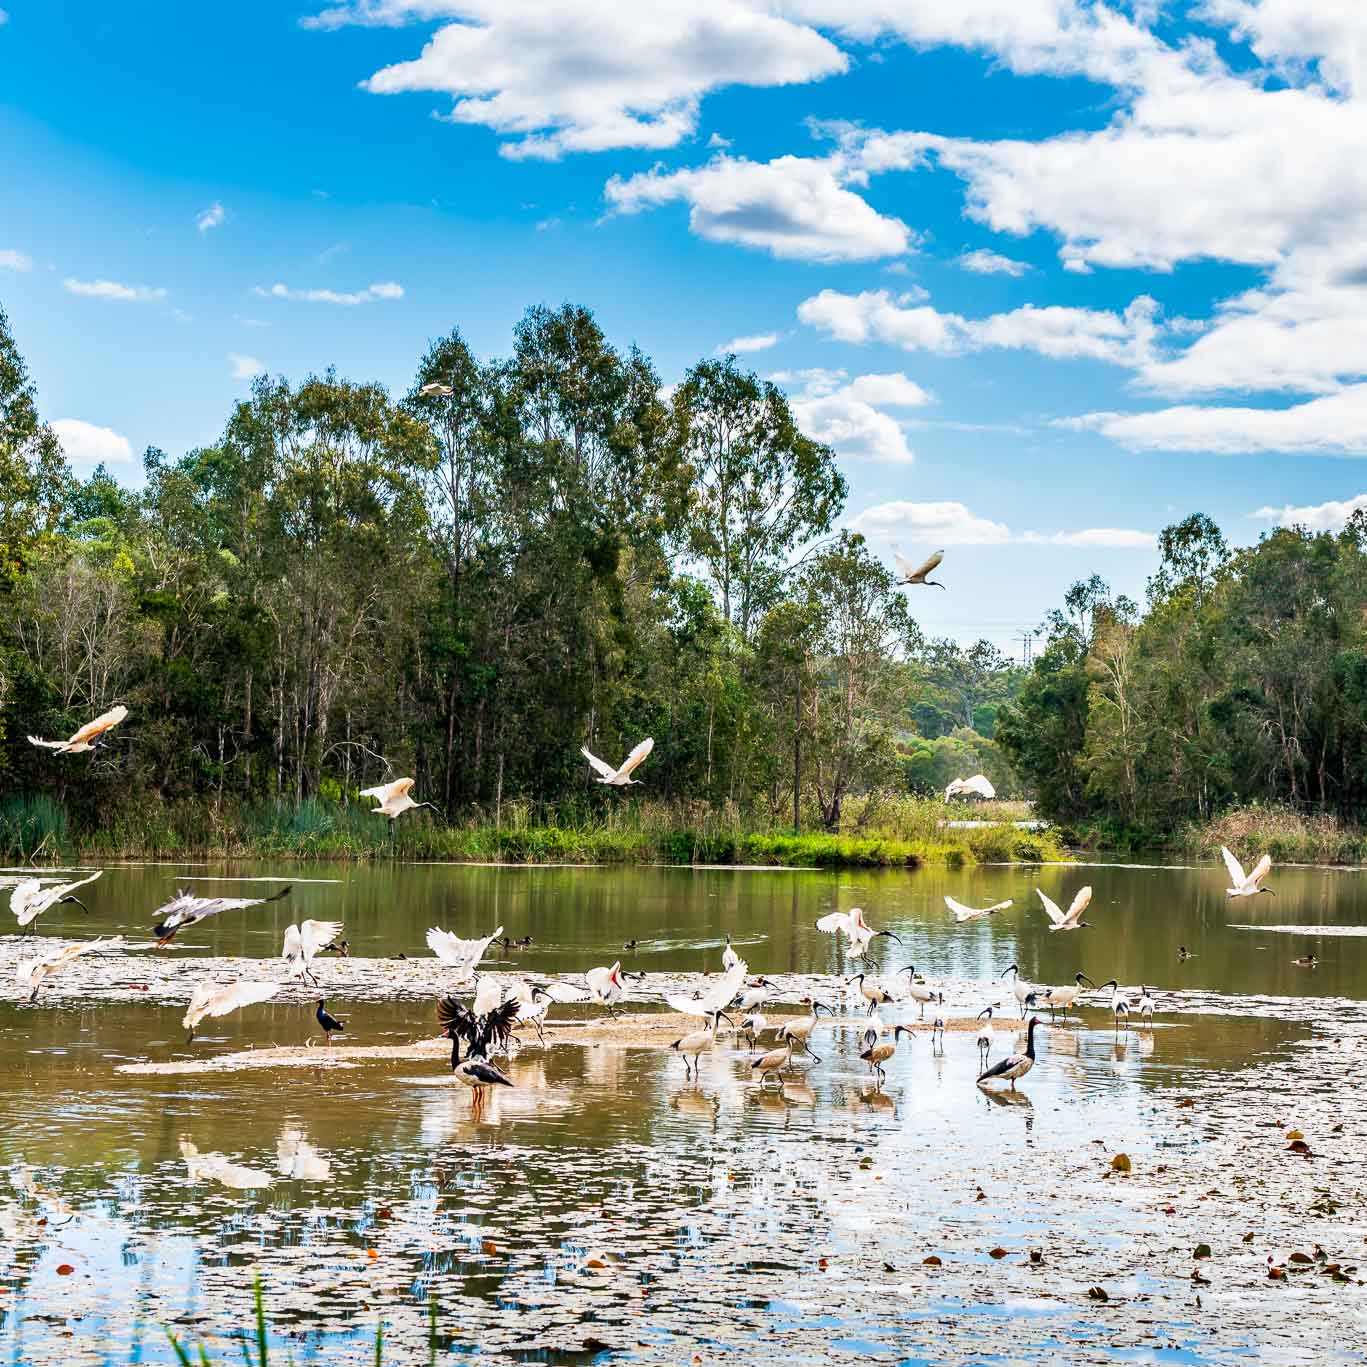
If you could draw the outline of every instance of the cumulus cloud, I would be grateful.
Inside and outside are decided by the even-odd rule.
[[[715,355],[722,356],[733,353],[738,355],[754,353],[771,348],[780,340],[778,332],[735,337],[715,349]]]
[[[669,172],[660,168],[626,178],[613,176],[604,189],[608,204],[618,213],[633,213],[670,202],[688,203],[690,231],[708,239],[767,251],[776,258],[829,262],[870,260],[904,254],[912,244],[912,232],[901,220],[881,214],[845,185],[856,173],[840,155],[817,158],[785,156],[763,163],[721,154],[702,167]]]
[[[196,226],[198,231],[203,234],[219,226],[225,221],[226,213],[224,207],[221,203],[215,202],[199,214],[196,220]]]
[[[0,269],[8,269],[22,272],[30,270],[32,266],[32,260],[27,254],[15,249],[0,250]]]
[[[437,29],[416,58],[381,68],[361,84],[372,93],[434,92],[451,96],[450,122],[489,128],[505,139],[501,149],[506,156],[554,158],[569,152],[630,148],[662,149],[674,146],[696,130],[701,99],[711,91],[730,86],[778,86],[815,81],[848,69],[847,54],[814,28],[775,14],[768,5],[739,0],[653,0],[651,4],[626,6],[607,0],[359,0],[329,8],[304,23],[311,28],[336,28],[348,23],[397,25],[439,19],[453,20]]]
[[[241,381],[249,380],[266,371],[266,366],[259,360],[249,355],[238,353],[229,353],[229,360],[232,378]]]
[[[155,302],[164,300],[167,296],[165,288],[153,288],[141,286],[132,286],[104,279],[89,281],[68,277],[62,283],[68,292],[79,296],[125,302]]]
[[[1249,514],[1250,518],[1281,526],[1303,526],[1312,531],[1340,531],[1353,513],[1367,508],[1367,492],[1346,500],[1330,501],[1313,505],[1285,505],[1281,507],[1265,506]]]
[[[1014,544],[1132,550],[1150,550],[1157,544],[1153,533],[1121,528],[1093,528],[1045,533],[1033,531],[1014,532],[1007,524],[976,514],[960,501],[915,501],[897,500],[871,506],[850,520],[848,525],[870,539],[893,545],[900,541],[920,547],[964,545],[983,546]]]
[[[977,274],[1003,274],[1018,278],[1030,269],[1027,263],[1008,257],[988,249],[978,249],[963,253],[956,261],[961,268]]]
[[[804,433],[832,447],[839,457],[905,464],[914,461],[914,453],[907,441],[903,424],[884,409],[919,407],[933,402],[933,395],[901,373],[865,374],[850,379],[843,370],[812,369],[773,374],[771,380],[791,387],[790,406]]]
[[[127,439],[110,428],[75,419],[60,419],[51,423],[52,429],[58,438],[68,459],[74,462],[91,464],[129,462],[134,458],[131,446]]]
[[[894,296],[884,289],[852,295],[826,289],[799,304],[798,319],[838,340],[857,343],[876,341],[906,349],[951,354],[990,349],[1030,350],[1055,359],[1091,359],[1132,367],[1145,363],[1152,355],[1159,331],[1156,302],[1144,295],[1134,300],[1122,313],[1073,307],[1027,305],[1014,310],[977,319],[942,312],[912,296]]]
[[[1262,408],[1247,406],[1181,405],[1138,413],[1098,412],[1060,420],[1058,425],[1078,430],[1093,430],[1131,449],[1151,451],[1181,451],[1235,454],[1267,452],[1358,456],[1367,455],[1367,383],[1346,388],[1340,392],[1282,408]]]
[[[276,283],[268,287],[256,286],[253,291],[257,296],[313,303],[327,303],[345,306],[354,306],[371,302],[397,300],[404,297],[404,289],[396,283],[389,282],[372,284],[358,291],[342,292],[326,289],[296,289],[281,283]]]

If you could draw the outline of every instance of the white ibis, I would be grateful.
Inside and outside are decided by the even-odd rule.
[[[932,586],[946,588],[943,584],[928,577],[943,560],[944,550],[940,549],[920,564],[915,565],[898,551],[894,551],[894,557],[898,570],[900,584],[912,586]]]
[[[83,902],[74,895],[74,890],[93,882],[102,876],[102,870],[98,870],[87,877],[76,881],[43,887],[40,879],[27,879],[17,884],[11,892],[10,905],[20,928],[33,924],[40,915],[57,905],[66,904],[75,904],[88,911]]]
[[[1074,897],[1066,913],[1041,890],[1037,889],[1037,894],[1050,921],[1049,931],[1054,932],[1076,930],[1091,925],[1080,918],[1092,899],[1092,888],[1084,885]]]
[[[187,891],[179,891],[176,896],[152,914],[161,918],[153,927],[153,932],[158,938],[157,948],[163,948],[171,942],[179,931],[226,911],[267,904],[287,897],[291,892],[291,886],[287,885],[279,891],[267,897],[252,898],[202,897]]]
[[[416,780],[410,777],[402,777],[388,783],[361,790],[358,796],[375,798],[377,805],[370,810],[374,814],[385,816],[392,824],[405,812],[425,806],[441,814],[440,809],[430,802],[417,802],[410,794]]]
[[[752,984],[742,989],[734,999],[734,1004],[738,1010],[746,1013],[754,1011],[761,1007],[767,999],[769,989],[772,985],[768,979],[760,976]]]
[[[829,1006],[810,997],[804,997],[801,1004],[808,1007],[808,1015],[788,1020],[778,1027],[776,1034],[778,1039],[786,1043],[790,1049],[795,1045],[800,1045],[804,1053],[811,1057],[817,1063],[821,1062],[820,1056],[815,1055],[810,1046],[810,1038],[817,1024],[818,1012],[822,1010],[833,1016],[834,1012]]]
[[[792,1042],[790,1039],[785,1046],[767,1052],[752,1059],[750,1065],[752,1075],[756,1073],[760,1074],[760,1085],[765,1087],[770,1076],[774,1076],[782,1087],[781,1071],[791,1063],[792,1051]]]
[[[986,917],[1009,908],[1014,904],[1011,898],[984,908],[973,908],[959,902],[951,896],[944,895],[945,906],[952,912],[956,924]]]
[[[188,1031],[187,1043],[193,1042],[198,1024],[206,1017],[221,1017],[246,1006],[259,1003],[276,997],[281,984],[257,981],[241,981],[220,987],[211,982],[203,981],[195,985],[181,1025]]]
[[[1052,987],[1035,987],[1035,994],[1043,1004],[1049,1007],[1052,1018],[1056,1009],[1061,1009],[1066,1017],[1069,1009],[1075,1004],[1083,989],[1083,984],[1095,990],[1096,984],[1082,972],[1077,972],[1072,985]]]
[[[816,920],[815,928],[827,934],[843,934],[853,957],[864,957],[872,940],[881,937],[889,937],[901,945],[901,939],[889,930],[874,930],[866,921],[862,909],[856,907],[847,912],[833,912]]]
[[[66,741],[50,741],[29,734],[27,738],[32,745],[53,750],[57,753],[70,754],[84,753],[103,747],[106,743],[103,739],[107,732],[121,723],[128,715],[127,706],[119,705],[81,727]]]
[[[85,954],[104,949],[123,949],[123,936],[119,936],[70,944],[43,957],[18,963],[16,970],[16,981],[20,987],[30,989],[29,1003],[36,1002],[40,987],[47,978],[60,971]]]
[[[317,954],[336,940],[343,930],[343,923],[306,919],[297,925],[292,924],[286,928],[282,956],[291,975],[315,982],[316,978],[312,971],[312,963]]]
[[[1242,865],[1228,848],[1221,846],[1221,854],[1229,874],[1232,886],[1226,889],[1226,898],[1249,897],[1265,893],[1275,895],[1272,889],[1260,886],[1272,867],[1271,855],[1264,854],[1250,873],[1245,874]]]
[[[895,1002],[898,998],[888,987],[876,978],[869,978],[863,972],[845,981],[847,986],[858,984],[860,994],[869,1005],[868,1015],[873,1016],[878,1006]]]
[[[692,1031],[673,1041],[670,1048],[681,1055],[685,1061],[686,1077],[690,1075],[690,1059],[692,1060],[691,1074],[696,1081],[700,1054],[711,1049],[714,1044],[719,1021],[725,1019],[731,1024],[730,1018],[720,1011],[715,1011],[708,1018],[703,1029]]]
[[[625,989],[619,960],[610,967],[595,967],[585,971],[584,978],[591,998],[596,1004],[606,1007],[611,1015],[616,1015],[615,1005],[624,998]]]
[[[911,965],[899,971],[898,978],[903,974],[908,975],[907,986],[901,995],[919,1003],[919,1018],[924,1019],[925,1006],[933,1001],[943,1004],[943,994],[915,980],[915,966]]]
[[[948,801],[957,796],[975,796],[989,801],[996,797],[996,790],[986,776],[980,773],[968,778],[959,778],[952,781],[945,789],[944,800]]]
[[[722,957],[723,970],[730,970],[741,958],[733,947],[730,933],[728,932],[726,938],[726,942]]]
[[[1156,1000],[1151,989],[1147,986],[1141,986],[1141,993],[1135,1008],[1143,1021],[1152,1022],[1156,1007]]]
[[[977,1019],[983,1022],[978,1031],[976,1039],[977,1046],[980,1056],[980,1066],[985,1068],[987,1060],[994,1042],[994,1029],[992,1021],[994,1008],[989,1006],[979,1013]]]
[[[751,1047],[757,1046],[758,1037],[770,1027],[766,1018],[762,1013],[754,1012],[742,1018],[739,1028],[749,1036]]]
[[[581,747],[581,752],[598,775],[597,782],[604,785],[621,787],[640,785],[642,781],[630,777],[652,751],[654,742],[652,738],[647,738],[634,747],[622,764],[616,768],[595,756],[588,750],[587,746]]]
[[[1117,980],[1112,979],[1100,985],[1101,990],[1110,989],[1111,993],[1110,1004],[1117,1030],[1123,1020],[1127,1030],[1129,1027],[1129,1019],[1131,1008],[1128,998],[1122,993]]]
[[[469,979],[491,945],[502,933],[503,927],[499,926],[490,934],[481,938],[463,939],[451,932],[435,927],[428,929],[426,936],[426,943],[436,957],[444,964],[458,971],[458,981],[463,982]]]
[[[1032,1069],[1036,1061],[1035,1032],[1040,1022],[1039,1016],[1031,1016],[1028,1027],[1026,1048],[1024,1052],[1009,1054],[992,1067],[982,1072],[976,1080],[979,1086],[992,1081],[1008,1081],[1012,1091],[1016,1090],[1016,1082]]]
[[[885,1080],[885,1065],[896,1053],[898,1039],[903,1032],[914,1039],[914,1034],[909,1027],[900,1024],[895,1026],[890,1037],[878,1039],[868,1045],[860,1055],[861,1060],[868,1062],[877,1079],[877,1084],[881,1090]]]
[[[1013,963],[999,976],[1003,979],[1009,974],[1014,975],[1012,991],[1020,1009],[1023,1019],[1026,999],[1037,990],[1034,985],[1020,978],[1017,964]]]

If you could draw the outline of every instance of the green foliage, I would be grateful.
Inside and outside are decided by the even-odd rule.
[[[68,845],[68,818],[66,810],[49,796],[11,796],[0,803],[0,855],[10,860],[21,861],[42,857],[59,859]]]

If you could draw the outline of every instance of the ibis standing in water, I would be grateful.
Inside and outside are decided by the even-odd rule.
[[[769,1077],[774,1076],[782,1087],[782,1070],[792,1063],[792,1039],[783,1047],[771,1050],[752,1059],[750,1064],[751,1072],[760,1074],[761,1086],[765,1086]]]
[[[315,1015],[318,1024],[325,1034],[325,1039],[330,1047],[332,1033],[340,1033],[345,1031],[345,1022],[337,1019],[327,1011],[325,1000],[320,999],[317,1004]]]
[[[616,1016],[616,1004],[623,999],[625,991],[620,961],[616,961],[610,968],[600,966],[589,969],[584,974],[585,982],[591,998],[596,1004],[606,1007],[610,1015]]]
[[[992,1021],[994,1007],[988,1006],[976,1017],[984,1023],[979,1028],[976,1039],[977,1046],[980,1056],[980,1067],[985,1068],[994,1040],[994,1029]]]
[[[707,1024],[701,1029],[690,1032],[675,1040],[670,1047],[684,1058],[687,1078],[690,1070],[690,1059],[692,1060],[691,1073],[695,1081],[698,1074],[699,1055],[713,1047],[719,1021],[725,1018],[730,1025],[731,1019],[720,1011],[713,1011],[707,1019]]]
[[[885,1065],[896,1052],[898,1039],[903,1032],[914,1039],[914,1033],[909,1027],[899,1024],[894,1027],[890,1037],[879,1039],[875,1031],[870,1031],[875,1037],[860,1054],[861,1060],[868,1062],[877,1080],[877,1085],[881,1089],[885,1081]]]
[[[1127,997],[1122,993],[1117,980],[1112,979],[1100,985],[1101,990],[1111,989],[1110,1005],[1114,1018],[1117,1029],[1123,1020],[1128,1030],[1131,1007]]]
[[[858,984],[861,996],[869,1003],[868,1015],[872,1016],[880,1005],[891,1004],[897,1000],[895,994],[879,980],[861,973],[845,981],[847,986]]]
[[[976,1080],[979,1086],[992,1081],[1008,1081],[1012,1090],[1016,1090],[1016,1082],[1030,1072],[1036,1062],[1035,1033],[1041,1018],[1032,1015],[1029,1020],[1025,1052],[1009,1054],[992,1067],[982,1072]]]
[[[924,1019],[925,1005],[936,1001],[943,1005],[943,994],[937,992],[924,983],[919,983],[915,981],[916,966],[912,965],[899,971],[898,976],[908,974],[908,982],[904,995],[918,1003],[920,1009],[919,1018]]]
[[[808,1008],[808,1015],[788,1020],[778,1027],[776,1034],[778,1039],[791,1049],[795,1045],[800,1045],[804,1052],[816,1063],[821,1063],[821,1058],[810,1048],[810,1038],[817,1024],[818,1012],[822,1010],[833,1016],[834,1012],[829,1006],[810,997],[802,999],[802,1004]]]
[[[1023,980],[1020,976],[1017,963],[1013,963],[999,976],[1003,979],[1009,974],[1013,975],[1013,995],[1019,1006],[1022,1018],[1024,1018],[1026,999],[1036,991],[1036,987],[1027,981]]]
[[[1152,1022],[1156,1006],[1156,1002],[1151,989],[1147,986],[1142,986],[1141,995],[1136,1006],[1142,1020]]]
[[[1050,1010],[1052,1019],[1056,1009],[1062,1009],[1066,1018],[1068,1011],[1076,1002],[1085,984],[1095,990],[1096,984],[1081,971],[1075,974],[1074,985],[1035,989],[1035,994]]]

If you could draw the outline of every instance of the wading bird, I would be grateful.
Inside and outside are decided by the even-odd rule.
[[[1009,974],[1014,975],[1012,991],[1020,1009],[1022,1018],[1024,1018],[1026,999],[1037,990],[1035,986],[1020,977],[1017,964],[1013,963],[999,976],[1003,979]]]
[[[1026,1048],[1024,1052],[1009,1054],[992,1067],[981,1073],[976,1080],[980,1087],[986,1082],[1004,1080],[1009,1081],[1011,1090],[1015,1090],[1017,1080],[1025,1076],[1033,1067],[1036,1061],[1035,1032],[1041,1020],[1036,1016],[1031,1016],[1028,1027]]]
[[[946,895],[944,899],[945,905],[952,913],[957,924],[989,916],[999,911],[1010,908],[1013,904],[1012,898],[1005,900],[988,907],[979,909],[971,908]]]
[[[543,1025],[554,999],[546,989],[528,982],[524,979],[520,979],[515,986],[511,996],[519,1002],[518,1025],[529,1024],[536,1030],[539,1039],[543,1045],[545,1038]]]
[[[479,1108],[483,1089],[493,1086],[513,1086],[512,1081],[487,1057],[490,1047],[505,1048],[512,1034],[513,1025],[520,1011],[520,1004],[515,998],[503,1004],[487,1016],[478,1017],[453,997],[447,996],[437,1003],[437,1017],[443,1033],[452,1041],[451,1070],[455,1081],[472,1090],[472,1106]],[[461,1058],[461,1042],[467,1045],[466,1058]]]
[[[83,726],[66,741],[50,741],[31,735],[26,738],[33,745],[65,754],[85,753],[104,746],[106,742],[102,739],[108,731],[120,724],[128,715],[127,706],[119,705]]]
[[[1138,1012],[1142,1021],[1152,1022],[1156,1006],[1156,1000],[1149,986],[1142,986],[1141,993],[1135,1008]]]
[[[690,1074],[690,1058],[692,1062],[691,1076],[696,1080],[700,1053],[711,1049],[714,1043],[719,1021],[725,1018],[730,1025],[731,1019],[720,1011],[715,1011],[707,1019],[706,1025],[701,1029],[690,1032],[674,1041],[670,1047],[684,1058],[687,1078]]]
[[[889,930],[874,931],[865,921],[862,909],[856,907],[847,912],[833,912],[816,920],[815,928],[827,934],[844,934],[853,957],[864,957],[873,938],[889,937],[901,945],[901,939]]]
[[[1116,1027],[1118,1029],[1122,1021],[1128,1030],[1131,1007],[1128,998],[1122,993],[1117,980],[1112,979],[1100,985],[1100,990],[1110,989],[1111,993],[1110,1004]]]
[[[336,1018],[327,1011],[325,999],[320,999],[317,1004],[315,1018],[319,1026],[324,1032],[326,1041],[329,1046],[332,1034],[345,1032],[346,1023]]]
[[[1221,846],[1221,854],[1233,885],[1225,891],[1227,898],[1256,896],[1261,893],[1275,894],[1272,889],[1260,886],[1272,867],[1271,855],[1264,854],[1250,873],[1245,874],[1242,865],[1228,848]]]
[[[740,1023],[740,1029],[749,1036],[751,1048],[757,1046],[758,1036],[766,1031],[769,1027],[766,1017],[762,1014],[756,1012],[745,1016]]]
[[[286,928],[282,957],[292,975],[313,982],[317,981],[311,967],[313,960],[318,953],[335,941],[343,929],[343,923],[307,919],[297,925],[292,924]]]
[[[790,1051],[794,1045],[799,1045],[806,1054],[816,1063],[821,1062],[821,1058],[814,1053],[810,1046],[810,1038],[817,1024],[818,1012],[823,1010],[833,1017],[835,1013],[831,1007],[810,997],[804,997],[801,1004],[808,1008],[808,1015],[788,1020],[778,1027],[776,1034],[778,1039],[786,1043]]]
[[[1073,985],[1053,987],[1037,987],[1034,994],[1051,1010],[1051,1020],[1057,1008],[1061,1009],[1066,1016],[1068,1010],[1075,1004],[1083,989],[1084,984],[1095,990],[1096,984],[1082,972],[1078,972],[1075,976]]]
[[[179,891],[175,897],[154,912],[161,920],[153,926],[153,934],[158,937],[157,948],[165,947],[181,930],[226,911],[270,903],[286,897],[291,893],[291,886],[287,885],[279,891],[267,897],[251,898],[202,897],[187,891]]]
[[[988,800],[996,798],[996,790],[986,776],[980,773],[966,779],[954,779],[945,789],[944,800],[948,801],[957,796],[975,796]]]
[[[894,557],[898,570],[901,584],[913,586],[933,586],[945,589],[945,584],[927,578],[943,560],[944,552],[941,548],[918,566],[914,566],[909,560],[898,551],[894,551]]]
[[[471,1009],[477,1018],[487,1017],[502,1004],[503,996],[501,987],[497,981],[490,977],[476,977],[476,989]]]
[[[880,1005],[891,1004],[898,1000],[897,995],[878,979],[867,977],[863,972],[845,981],[847,986],[858,985],[861,996],[869,1003],[868,1015],[873,1016]]]
[[[726,936],[726,943],[723,951],[722,960],[723,970],[730,970],[741,958],[733,947],[730,932]]]
[[[331,1174],[331,1164],[304,1136],[298,1128],[286,1127],[277,1139],[277,1170],[280,1176],[289,1179],[303,1181],[327,1181]]]
[[[20,988],[30,988],[29,1004],[36,1002],[40,987],[45,980],[85,954],[102,949],[121,949],[123,945],[123,936],[70,944],[41,958],[22,962],[16,967],[16,980]]]
[[[903,1032],[914,1039],[914,1033],[907,1027],[899,1024],[895,1026],[890,1037],[881,1039],[876,1038],[873,1042],[866,1041],[867,1046],[860,1054],[861,1060],[868,1062],[877,1080],[877,1085],[881,1089],[885,1081],[885,1065],[895,1054],[898,1040]]]
[[[705,1018],[730,1006],[744,982],[749,967],[744,960],[737,959],[730,969],[705,986],[701,993],[692,997],[681,994],[672,994],[665,997],[666,1004],[683,1014]]]
[[[242,1007],[271,999],[280,991],[280,983],[244,981],[220,987],[210,982],[201,982],[195,985],[181,1025],[188,1031],[187,1044],[194,1041],[197,1026],[204,1018],[224,1016]]]
[[[84,879],[64,884],[57,884],[44,888],[39,879],[29,879],[19,883],[11,892],[10,905],[18,924],[22,928],[33,924],[39,916],[56,905],[71,903],[80,906],[84,912],[88,910],[83,902],[73,894],[74,890],[90,883],[101,877],[103,871],[99,870]]]
[[[992,1019],[994,1008],[988,1005],[977,1017],[983,1023],[979,1028],[976,1039],[977,1046],[980,1056],[980,1067],[985,1068],[994,1040],[994,1030]]]
[[[502,933],[503,927],[499,926],[489,935],[481,938],[465,940],[448,931],[434,927],[429,929],[426,935],[426,943],[436,957],[445,965],[458,970],[458,981],[463,982],[473,976],[474,970],[490,947]]]
[[[784,1068],[791,1064],[792,1054],[792,1040],[788,1039],[786,1046],[769,1051],[751,1060],[750,1066],[752,1074],[759,1073],[761,1086],[765,1086],[769,1077],[774,1076],[782,1087],[781,1073]]]
[[[647,738],[636,746],[618,768],[614,769],[611,765],[593,755],[586,746],[581,747],[581,752],[598,775],[597,782],[604,785],[622,787],[636,785],[640,785],[642,781],[633,779],[631,775],[653,750],[653,738]]]
[[[920,1005],[920,1018],[924,1019],[925,1004],[937,1001],[943,1005],[943,994],[931,989],[927,984],[915,982],[915,966],[911,965],[899,971],[898,978],[903,974],[908,975],[908,982],[902,996],[915,1001]]]
[[[768,979],[761,976],[756,979],[754,983],[740,991],[735,997],[732,1004],[739,1010],[747,1013],[755,1011],[767,1001],[768,990],[772,985]]]
[[[1089,922],[1081,920],[1081,916],[1088,906],[1092,897],[1092,888],[1084,885],[1075,896],[1066,913],[1041,890],[1037,889],[1037,893],[1051,924],[1049,928],[1051,932],[1068,931],[1090,926]]]
[[[598,966],[585,971],[584,977],[591,999],[599,1005],[606,1007],[611,1015],[616,1015],[615,1005],[623,998],[625,990],[619,960],[609,968]]]

